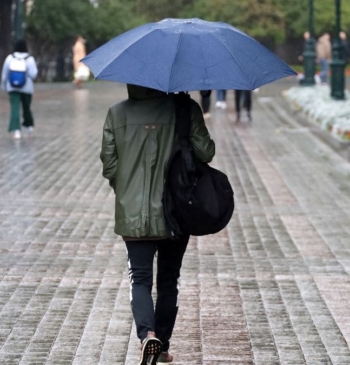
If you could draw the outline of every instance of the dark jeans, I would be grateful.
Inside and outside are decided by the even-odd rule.
[[[243,101],[243,107],[249,112],[251,111],[252,103],[251,91],[249,90],[235,90],[235,104],[236,112],[239,113],[240,113],[241,109],[241,101],[242,97],[244,98]]]
[[[32,98],[32,94],[17,92],[10,92],[9,94],[11,110],[10,121],[8,131],[10,132],[16,130],[21,130],[20,123],[20,115],[21,103],[23,110],[23,125],[27,127],[35,125],[30,107]]]
[[[200,92],[201,96],[201,105],[203,112],[204,113],[208,113],[210,109],[210,102],[211,90],[205,90],[207,91],[202,91]]]
[[[169,347],[169,341],[174,327],[178,309],[178,281],[183,258],[188,242],[188,238],[182,241],[173,241],[169,239],[160,240],[126,241],[128,261],[129,275],[131,286],[131,306],[137,330],[137,335],[142,342],[147,335],[148,331],[153,331],[162,342],[162,351],[167,351]],[[157,299],[155,309],[152,298],[153,270],[153,262],[156,251],[158,251],[157,258]]]

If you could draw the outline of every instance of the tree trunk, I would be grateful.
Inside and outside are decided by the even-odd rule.
[[[3,63],[8,54],[12,52],[11,35],[11,18],[12,6],[13,0],[0,0],[0,67],[2,68]]]
[[[62,44],[58,46],[58,52],[56,60],[56,74],[55,81],[59,82],[66,81],[65,78],[65,72],[64,53],[64,49]]]

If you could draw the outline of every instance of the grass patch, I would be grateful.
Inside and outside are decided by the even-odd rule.
[[[291,68],[298,73],[304,73],[304,69],[303,65],[299,64],[295,64],[297,65],[290,65]],[[350,64],[346,66],[345,72],[346,76],[350,76]],[[319,64],[316,64],[316,73],[318,73],[322,70],[321,69]],[[331,66],[330,67],[331,69]]]

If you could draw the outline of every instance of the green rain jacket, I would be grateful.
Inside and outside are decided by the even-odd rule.
[[[101,158],[103,165],[103,175],[110,183],[115,192],[115,233],[129,238],[168,237],[163,214],[162,201],[164,171],[171,151],[174,138],[175,120],[175,106],[173,96],[156,90],[133,85],[128,85],[129,98],[110,107],[104,125]],[[196,155],[202,162],[210,162],[215,154],[215,145],[206,128],[200,107],[196,102],[192,100],[192,125],[190,138]]]

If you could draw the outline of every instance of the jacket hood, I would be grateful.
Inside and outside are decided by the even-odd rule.
[[[158,90],[137,85],[127,84],[127,87],[129,98],[132,99],[142,100],[147,99],[161,97],[167,95],[166,93],[159,90]]]

